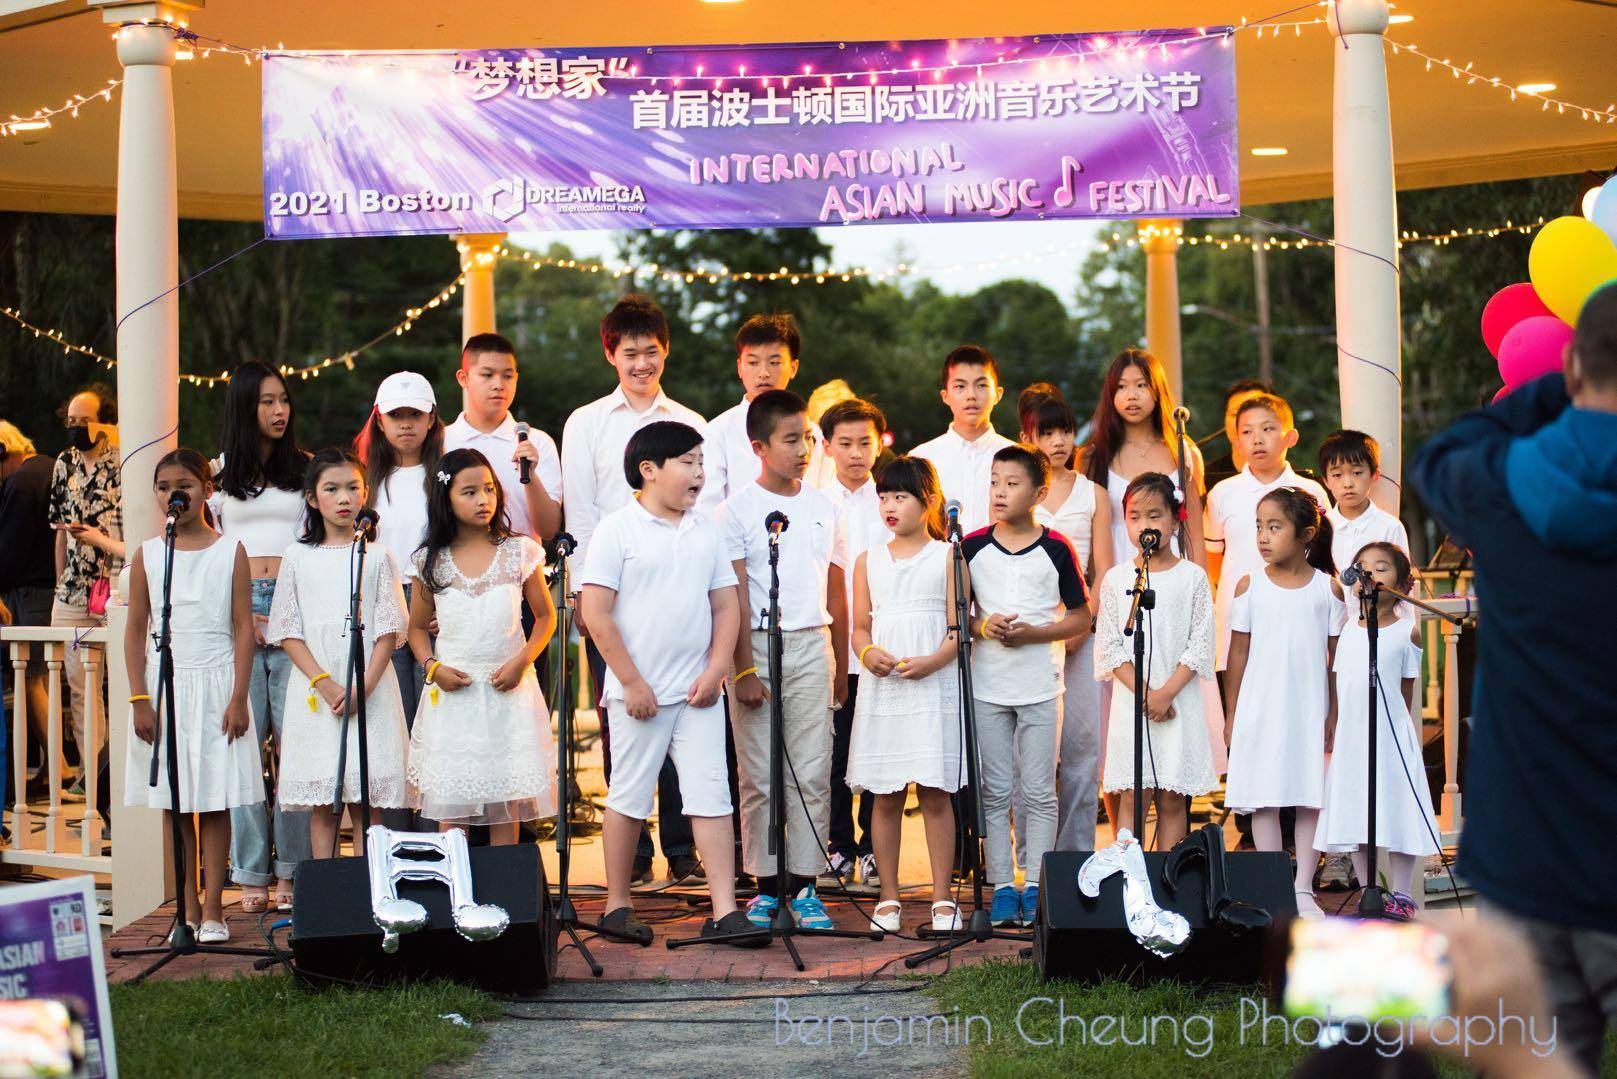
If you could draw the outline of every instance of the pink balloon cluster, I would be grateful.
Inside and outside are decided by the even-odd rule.
[[[1484,342],[1498,362],[1499,373],[1505,384],[1505,392],[1535,378],[1560,369],[1564,348],[1572,338],[1572,328],[1551,312],[1530,283],[1523,282],[1506,286],[1490,299],[1482,312],[1481,329]]]

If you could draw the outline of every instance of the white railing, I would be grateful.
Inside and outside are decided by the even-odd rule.
[[[1438,813],[1442,841],[1446,845],[1457,843],[1463,823],[1462,796],[1458,780],[1460,713],[1460,667],[1458,652],[1461,628],[1430,613],[1417,611],[1429,640],[1440,637],[1443,642],[1442,685],[1439,708],[1432,712],[1441,716],[1444,757],[1444,786]],[[1471,620],[1477,618],[1479,611],[1475,595],[1463,595],[1430,598],[1425,601],[1448,614]],[[1434,655],[1427,660],[1431,680],[1428,686],[1428,694],[1436,681],[1437,664]]]
[[[12,671],[14,710],[9,717],[12,766],[8,792],[12,816],[12,841],[0,850],[0,862],[45,870],[85,873],[110,878],[113,904],[112,924],[114,929],[146,915],[169,897],[169,861],[161,813],[123,807],[126,742],[130,733],[127,715],[128,680],[124,669],[122,644],[128,609],[109,603],[107,627],[91,629],[26,626],[0,627],[0,653]],[[62,758],[65,707],[63,673],[68,649],[78,648],[83,662],[83,728],[75,732],[83,763],[84,813],[76,841],[69,835],[62,800]],[[43,806],[28,804],[27,765],[31,718],[26,676],[31,657],[43,656],[47,673],[46,743],[44,747],[49,794]],[[117,835],[111,854],[103,854],[102,823],[95,807],[99,796],[97,758],[100,745],[107,745],[111,786],[109,804]],[[103,687],[111,704],[111,720],[103,707]]]

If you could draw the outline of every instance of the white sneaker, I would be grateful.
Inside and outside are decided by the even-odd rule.
[[[1340,890],[1349,888],[1354,872],[1350,856],[1344,852],[1326,853],[1319,877],[1319,887],[1323,890]]]
[[[931,925],[934,932],[951,932],[961,929],[963,924],[959,914],[958,906],[952,901],[947,901],[934,902],[931,907],[932,918]]]
[[[873,853],[866,853],[858,857],[859,883],[874,887],[881,885],[880,879],[875,858]]]
[[[855,863],[839,853],[832,853],[825,868],[817,877],[817,886],[823,888],[838,889],[855,882]]]
[[[902,905],[899,901],[890,900],[877,903],[870,925],[871,929],[883,932],[899,932],[901,925]]]

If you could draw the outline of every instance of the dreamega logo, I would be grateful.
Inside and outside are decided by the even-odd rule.
[[[586,186],[545,185],[534,183],[517,177],[495,181],[482,190],[482,204],[484,212],[502,222],[513,221],[531,207],[540,206],[548,208],[557,213],[643,212],[647,202],[641,186],[602,184]]]

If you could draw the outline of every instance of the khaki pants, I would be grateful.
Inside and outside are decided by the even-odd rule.
[[[85,712],[85,693],[83,651],[93,648],[102,655],[102,669],[105,676],[104,646],[84,643],[77,644],[64,645],[64,671],[69,691],[70,715],[63,715],[63,725],[71,731],[63,736],[78,744],[82,760],[92,767],[101,745],[105,740],[105,710],[101,711],[103,718],[92,736],[97,744],[90,746],[83,745],[83,724]],[[97,628],[105,626],[105,618],[89,615],[86,605],[70,605],[57,600],[52,603],[51,622],[52,627]]]
[[[785,757],[786,862],[789,873],[815,877],[825,865],[829,823],[833,661],[828,628],[784,632],[782,698]],[[767,894],[774,885],[763,879],[776,873],[776,860],[769,852],[770,798],[770,702],[754,710],[742,706],[732,692],[728,703],[738,766],[743,869],[759,879],[760,891]],[[766,688],[770,685],[768,636],[764,631],[753,630],[752,645],[759,676]]]

